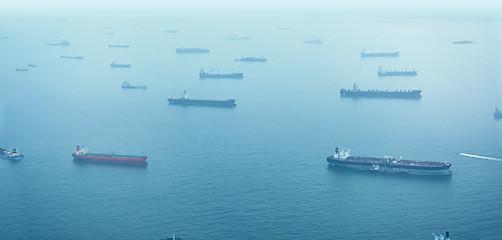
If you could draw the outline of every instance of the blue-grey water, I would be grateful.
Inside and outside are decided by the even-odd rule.
[[[0,17],[0,34],[9,38],[0,39],[0,147],[19,149],[26,157],[18,162],[0,161],[0,239],[160,239],[176,234],[184,239],[432,239],[431,233],[450,231],[453,239],[500,239],[502,232],[502,162],[458,156],[456,151],[502,159],[502,121],[493,120],[494,107],[502,107],[502,22],[483,19],[360,17],[290,13],[232,14],[199,14],[90,15],[26,15],[6,14]],[[384,154],[410,159],[451,162],[453,174],[450,178],[435,178],[373,174],[329,168],[326,159],[336,146],[351,148],[353,155],[380,156]],[[92,151],[147,155],[149,165],[143,168],[75,163],[71,156],[78,144],[84,144]],[[370,99],[341,99],[339,88],[350,88],[355,82],[362,89],[422,89],[421,100]],[[168,105],[167,98],[181,96],[184,89],[193,98],[221,99],[236,98],[236,108],[184,107]],[[377,77],[378,66],[418,69],[417,77]],[[244,72],[244,79],[198,79],[200,68],[223,72]],[[361,48],[378,51],[397,50],[402,53],[398,58],[360,58]],[[176,54],[175,49],[180,46],[210,48],[210,54]],[[148,90],[124,90],[119,87],[125,81],[148,85]],[[234,62],[241,56],[267,57],[267,63]],[[131,64],[131,69],[111,69],[111,61]],[[69,47],[45,46],[47,42],[69,40]],[[480,43],[469,45],[453,45],[451,41],[471,39]],[[248,40],[225,40],[231,34],[248,35]],[[28,62],[38,66],[26,72],[15,72],[14,68],[24,68]],[[321,45],[303,44],[304,39],[322,38]],[[83,60],[61,59],[60,55],[83,55]],[[108,48],[108,43],[129,44],[130,48]],[[177,29],[179,33],[162,33],[166,29]]]

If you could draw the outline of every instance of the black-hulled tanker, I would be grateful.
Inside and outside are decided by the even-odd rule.
[[[195,99],[191,99],[189,98],[185,90],[184,93],[183,97],[179,98],[169,98],[168,101],[170,104],[185,105],[209,106],[218,107],[234,107],[236,106],[235,101],[235,99],[222,100],[215,100]]]
[[[329,164],[333,166],[345,167],[354,169],[372,171],[390,173],[398,173],[420,175],[450,175],[452,174],[450,170],[451,164],[446,162],[418,161],[414,160],[396,159],[386,155],[385,158],[351,156],[349,156],[349,151],[336,148],[335,150],[335,154],[327,157]]]

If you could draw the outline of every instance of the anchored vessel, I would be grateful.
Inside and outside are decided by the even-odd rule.
[[[373,90],[361,91],[355,83],[352,89],[341,89],[340,91],[341,97],[351,97],[356,98],[360,97],[371,98],[404,98],[417,99],[421,98],[421,90],[398,90],[392,91],[384,90],[386,91],[380,90]]]
[[[318,38],[316,39],[308,39],[303,42],[303,43],[310,44],[322,44],[322,40]]]
[[[130,46],[126,44],[109,44],[108,47],[113,48],[127,48]]]
[[[176,33],[179,31],[175,29],[169,29],[167,30],[163,30],[164,33]]]
[[[391,69],[387,70],[381,67],[379,67],[378,76],[413,76],[417,75],[417,71],[415,70],[393,70]]]
[[[124,155],[112,154],[104,154],[88,153],[88,149],[82,146],[81,149],[78,145],[76,148],[76,152],[72,154],[74,160],[79,160],[89,162],[107,163],[118,164],[142,165],[147,165],[147,160],[146,162],[147,157],[145,156]]]
[[[239,59],[235,59],[235,61],[252,62],[266,62],[266,58],[262,57],[258,58],[259,57],[242,57]]]
[[[112,68],[129,68],[132,66],[129,64],[118,64],[114,62],[111,62],[113,63],[109,66]]]
[[[37,65],[29,63],[26,65],[29,67],[36,68],[37,66]]]
[[[399,52],[367,52],[363,49],[361,53],[361,57],[397,57],[399,56]]]
[[[169,98],[168,101],[170,104],[187,105],[209,106],[226,107],[234,107],[236,106],[235,101],[235,99],[222,100],[212,100],[192,99],[188,98],[187,92],[185,90],[184,93],[183,97],[175,99],[173,98]]]
[[[226,74],[214,73],[207,73],[202,68],[199,74],[199,78],[201,79],[208,78],[244,78],[243,73],[230,73]]]
[[[16,68],[15,71],[21,71],[25,72],[29,70],[26,68]]]
[[[335,150],[335,154],[327,157],[329,164],[333,166],[338,166],[361,170],[365,170],[390,173],[403,173],[419,175],[451,175],[451,171],[449,169],[452,164],[445,162],[417,161],[413,160],[397,159],[393,158],[390,156],[385,156],[385,158],[367,157],[349,156],[349,151],[336,148]]]
[[[22,154],[21,155],[17,149],[5,150],[7,149],[0,148],[0,158],[1,158],[9,160],[20,160],[24,157]]]
[[[61,40],[63,41],[55,42],[47,43],[48,46],[67,46],[69,45],[69,41],[65,40]]]
[[[83,59],[83,56],[72,56],[64,55],[66,56],[61,56],[61,58],[70,59]]]
[[[176,49],[176,53],[209,53],[209,49],[201,48],[187,48],[181,47]]]
[[[147,89],[147,86],[145,85],[133,85],[135,84],[131,85],[128,81],[125,81],[121,86],[121,88],[126,89]]]
[[[502,112],[497,108],[495,108],[494,115],[493,113],[495,119],[502,119]]]
[[[234,34],[230,36],[225,38],[225,39],[230,40],[244,40],[249,39],[249,37],[245,35],[235,34]]]
[[[473,44],[477,43],[477,42],[470,40],[462,40],[458,41],[454,41],[451,43],[456,44]]]

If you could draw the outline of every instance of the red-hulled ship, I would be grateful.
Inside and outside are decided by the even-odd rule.
[[[82,149],[77,145],[76,152],[72,154],[73,158],[76,160],[91,162],[106,163],[119,164],[142,165],[147,165],[147,156],[121,155],[115,154],[104,154],[88,153],[88,149],[82,146]]]

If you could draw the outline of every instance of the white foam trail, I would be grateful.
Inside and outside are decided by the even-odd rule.
[[[495,161],[502,161],[502,159],[498,158],[489,157],[477,155],[465,153],[458,153],[458,155],[469,157],[477,158],[482,159],[490,160]]]

